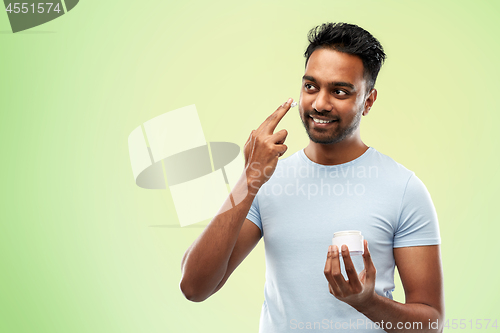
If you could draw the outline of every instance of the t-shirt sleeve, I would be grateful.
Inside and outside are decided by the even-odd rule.
[[[409,179],[407,184],[401,205],[400,215],[396,231],[394,237],[394,248],[414,246],[434,245],[441,244],[437,214],[430,195],[422,181],[418,177],[413,174]]]
[[[249,211],[246,218],[253,222],[254,224],[258,226],[261,231],[261,236],[263,236],[263,231],[261,219],[259,206],[258,201],[258,196],[256,195],[253,201]]]

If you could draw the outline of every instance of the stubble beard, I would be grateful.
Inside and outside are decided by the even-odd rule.
[[[341,142],[349,136],[356,131],[359,126],[363,110],[361,108],[356,114],[350,125],[346,128],[340,128],[341,119],[339,119],[339,123],[337,125],[337,129],[328,135],[324,137],[316,136],[310,128],[308,122],[311,115],[318,114],[313,111],[309,112],[308,111],[306,115],[302,112],[300,113],[304,115],[301,119],[307,134],[311,141],[315,143],[322,144],[335,144]]]

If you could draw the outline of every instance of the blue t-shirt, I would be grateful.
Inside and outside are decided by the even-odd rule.
[[[387,156],[370,147],[364,154],[352,161],[339,165],[320,165],[310,160],[302,149],[286,159],[279,160],[274,175],[260,188],[246,217],[261,229],[265,245],[266,268],[265,299],[262,309],[260,323],[260,333],[295,332],[299,330],[337,330],[363,332],[370,331],[376,327],[370,320],[350,306],[338,300],[330,294],[324,272],[328,247],[331,243],[334,232],[348,230],[359,230],[368,242],[372,259],[377,270],[375,292],[390,299],[394,288],[394,263],[393,248],[440,244],[438,221],[432,201],[424,184],[410,171]],[[358,273],[364,268],[362,256],[351,257]]]

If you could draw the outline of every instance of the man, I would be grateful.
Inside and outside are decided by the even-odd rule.
[[[291,332],[300,329],[323,330],[327,329],[361,332],[383,329],[388,332],[441,331],[444,309],[439,229],[433,204],[424,185],[412,172],[362,142],[359,127],[361,116],[367,115],[378,95],[373,86],[385,56],[382,46],[370,33],[355,25],[329,23],[312,29],[309,34],[309,46],[306,51],[306,64],[299,104],[300,116],[311,142],[306,148],[278,162],[287,149],[284,143],[288,131],[284,130],[273,133],[278,123],[290,108],[292,100],[285,102],[251,134],[245,146],[245,171],[218,214],[186,252],[182,261],[181,290],[190,301],[202,301],[220,289],[234,270],[263,237],[266,249],[266,272],[265,301],[262,308],[260,332]],[[348,247],[329,246],[333,232],[359,229],[365,238],[362,262],[350,256]],[[395,266],[397,266],[404,288],[406,300],[404,304],[392,300]]]

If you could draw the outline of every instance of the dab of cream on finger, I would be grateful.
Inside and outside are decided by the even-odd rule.
[[[298,105],[298,103],[294,101],[294,102],[291,103],[290,108],[292,108]]]

